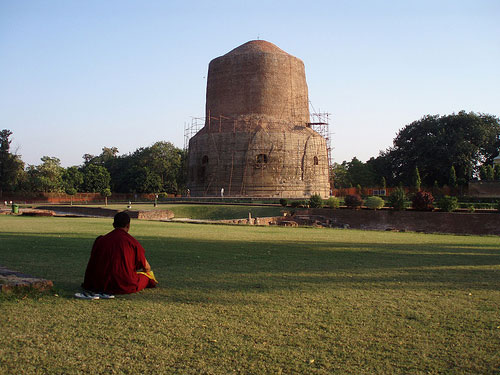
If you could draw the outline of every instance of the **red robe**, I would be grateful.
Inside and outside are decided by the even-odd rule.
[[[136,274],[138,270],[145,269],[146,261],[144,249],[137,240],[125,231],[121,229],[116,229],[105,235],[97,237],[94,243],[89,261],[86,269],[83,288],[91,291],[112,294],[126,294],[138,292],[146,287],[155,285],[154,281],[150,280],[147,276],[140,274]]]

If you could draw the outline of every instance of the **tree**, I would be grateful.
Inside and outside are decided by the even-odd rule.
[[[479,174],[480,180],[485,181],[487,180],[487,170],[485,165],[483,165],[480,167]]]
[[[102,166],[93,164],[90,164],[83,168],[83,190],[87,192],[99,193],[105,190],[110,188],[110,175],[106,168]]]
[[[107,148],[109,147],[104,147],[103,146],[101,155],[99,156],[103,163],[104,163],[108,160],[113,159],[111,158],[116,158],[119,152],[118,148],[117,147],[113,147]]]
[[[119,156],[117,156],[119,152],[117,147],[103,147],[100,155],[96,156],[89,154],[83,154],[84,163],[84,167],[90,164],[98,165],[106,167],[109,170],[112,163]]]
[[[77,192],[77,191],[74,187],[70,187],[66,189],[65,192],[68,195],[70,195],[70,205],[73,205],[73,197]]]
[[[440,196],[442,193],[442,191],[439,185],[437,180],[435,180],[432,188],[432,192],[433,196]]]
[[[172,193],[177,193],[178,188],[183,182],[183,151],[177,148],[172,143],[163,141],[161,142],[157,142],[150,147],[142,149],[141,156],[142,166],[147,166],[150,173],[156,175],[160,178],[161,190]],[[151,190],[148,192],[152,192],[155,190]]]
[[[486,180],[489,181],[493,181],[494,179],[494,170],[492,165],[487,165],[486,168]]]
[[[415,167],[414,173],[413,176],[413,186],[417,192],[420,191],[421,187],[421,180],[419,172],[418,167]]]
[[[89,164],[93,162],[91,161],[95,159],[95,156],[91,154],[86,154],[88,153],[84,154],[82,158],[84,159],[84,166],[88,165]]]
[[[162,185],[160,176],[151,171],[148,167],[133,166],[129,171],[128,176],[129,186],[130,192],[139,193],[157,193],[162,191]]]
[[[3,129],[0,133],[0,152],[9,152],[10,148],[11,140],[9,139],[12,134],[13,134],[10,130],[6,129]]]
[[[27,173],[28,187],[29,190],[35,192],[62,192],[64,188],[62,180],[62,175],[63,169],[60,165],[60,160],[56,157],[43,156],[41,159],[42,163],[37,166],[29,165],[26,172]]]
[[[457,186],[457,178],[455,169],[453,165],[452,165],[450,169],[449,175],[449,179],[448,184],[451,188],[456,188]]]
[[[350,183],[354,186],[356,185],[367,186],[376,186],[376,176],[372,169],[370,165],[362,162],[355,157],[351,161],[346,164],[346,167]]]
[[[24,164],[18,155],[12,154],[10,151],[10,146],[11,142],[10,137],[13,134],[10,130],[4,129],[0,132],[0,197],[4,191],[12,191],[16,189],[19,181],[20,181],[24,172]]]
[[[42,160],[42,164],[38,166],[39,176],[43,192],[59,192],[63,191],[62,177],[62,173],[63,169],[60,165],[60,159],[56,157],[43,156],[41,159]]]
[[[103,147],[103,154],[92,159],[92,163],[105,159],[104,164],[110,172],[112,180],[111,185],[113,191],[127,193],[131,192],[152,193],[163,192],[176,193],[183,188],[186,182],[186,176],[185,167],[186,155],[185,151],[179,149],[169,142],[157,142],[149,147],[137,149],[134,153],[118,157],[112,152],[114,148],[108,149]]]
[[[366,164],[370,169],[375,176],[377,182],[383,178],[386,185],[382,184],[383,189],[387,187],[387,185],[392,186],[397,185],[398,181],[396,181],[395,176],[390,158],[388,156],[385,152],[380,152],[379,156],[375,158],[373,157],[368,160]]]
[[[496,164],[494,167],[494,176],[495,180],[499,181],[500,179],[500,164]]]
[[[108,204],[108,197],[112,195],[111,190],[108,188],[106,188],[101,191],[100,190],[101,197],[102,195],[105,199],[105,206],[109,205]]]
[[[457,187],[458,183],[456,174],[454,166],[452,165],[450,169],[449,174],[448,184],[451,189],[451,194],[454,195],[457,193]],[[464,185],[462,182],[461,186]],[[461,183],[463,179],[464,178],[461,179]],[[463,192],[459,193],[462,194],[462,193]]]
[[[348,173],[346,166],[346,162],[345,161],[341,164],[337,163],[333,163],[331,167],[331,175],[333,179],[333,186],[338,189],[342,188],[346,188],[350,186],[351,184],[349,180]]]
[[[491,164],[500,147],[500,120],[494,116],[485,114],[467,113],[462,111],[457,114],[442,116],[427,116],[406,126],[398,132],[392,147],[381,155],[389,162],[397,180],[406,183],[410,183],[414,168],[418,165],[423,185],[431,186],[436,179],[440,185],[446,184],[450,165],[454,165],[457,177],[468,181],[478,173],[480,164]]]
[[[70,189],[75,189],[75,193],[82,190],[83,180],[83,173],[76,166],[72,166],[67,168],[62,171],[62,181],[65,192]]]

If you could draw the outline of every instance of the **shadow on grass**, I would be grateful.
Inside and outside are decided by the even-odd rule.
[[[144,296],[164,298],[165,289],[174,290],[178,300],[193,298],[198,294],[201,300],[208,298],[204,294],[224,291],[261,293],[280,289],[284,290],[328,287],[377,288],[390,286],[396,288],[406,287],[428,289],[436,287],[444,287],[454,289],[473,289],[496,290],[500,289],[500,253],[495,245],[489,244],[474,245],[452,242],[416,244],[366,243],[322,241],[315,242],[273,241],[200,240],[142,236],[141,241],[162,287],[156,292]],[[94,237],[88,236],[60,236],[56,233],[40,235],[28,233],[0,233],[0,264],[16,270],[52,280],[56,289],[70,294],[80,287]]]

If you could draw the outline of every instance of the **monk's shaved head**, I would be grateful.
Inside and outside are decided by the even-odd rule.
[[[114,217],[113,227],[116,228],[124,228],[128,226],[130,222],[130,216],[125,212],[118,212]]]

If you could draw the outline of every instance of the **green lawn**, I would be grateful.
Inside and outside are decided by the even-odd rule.
[[[111,219],[0,216],[0,265],[54,280],[55,294],[0,297],[0,374],[55,374],[104,373],[141,374],[476,374],[499,374],[500,367],[500,242],[498,237],[461,236],[325,229],[206,225],[133,221],[131,232],[146,248],[148,258],[160,282],[159,288],[112,300],[90,301],[75,300],[71,295],[79,288],[94,237],[111,229]]]
[[[235,219],[248,218],[249,211],[253,217],[264,217],[281,216],[285,208],[278,206],[261,206],[227,205],[213,205],[191,204],[161,204],[156,208],[172,210],[176,218],[185,218],[211,220]],[[133,206],[136,210],[141,208]]]
[[[132,210],[163,210],[167,209],[173,211],[176,218],[184,218],[206,220],[240,219],[248,217],[249,211],[253,217],[266,217],[281,216],[285,209],[280,206],[256,206],[234,205],[214,205],[192,204],[158,204],[156,208],[152,203],[139,203],[137,204],[132,204]],[[122,210],[127,210],[127,204],[109,204],[108,206],[100,205],[84,205],[84,207],[99,207]]]

